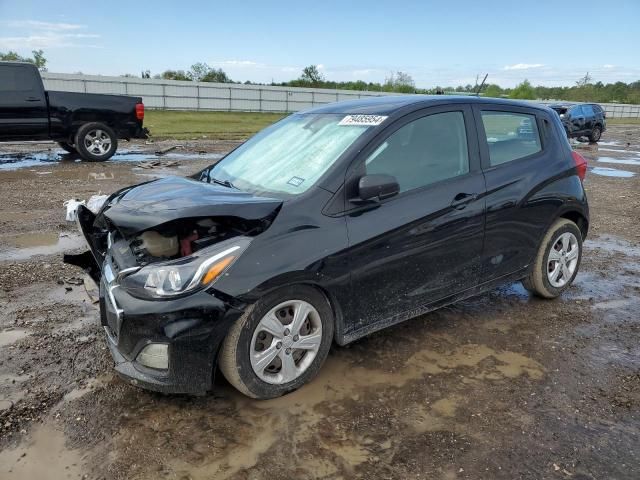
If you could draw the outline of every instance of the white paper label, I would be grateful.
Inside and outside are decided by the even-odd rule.
[[[372,115],[363,115],[347,115],[340,121],[338,125],[345,126],[376,126],[381,124],[388,116]]]

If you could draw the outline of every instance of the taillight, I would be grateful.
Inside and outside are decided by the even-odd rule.
[[[572,151],[572,156],[575,163],[578,176],[583,181],[586,175],[587,167],[587,161],[582,155],[575,151]]]
[[[136,115],[137,119],[142,121],[144,118],[144,104],[142,103],[137,103],[136,106]]]

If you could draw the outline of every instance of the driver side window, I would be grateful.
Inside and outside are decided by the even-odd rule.
[[[454,111],[429,115],[415,120],[401,127],[387,138],[365,161],[366,174],[386,174],[394,176],[398,181],[401,193],[461,175],[469,173],[469,160],[463,111]]]

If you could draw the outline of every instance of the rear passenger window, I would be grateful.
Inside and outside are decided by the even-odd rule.
[[[464,115],[459,111],[428,115],[413,121],[401,127],[387,138],[365,161],[367,174],[387,174],[396,177],[402,192],[418,188],[443,180],[469,173],[469,162]]]
[[[481,114],[488,145],[491,167],[531,155],[542,150],[540,138],[535,116],[527,114],[495,111],[482,111]]]
[[[585,116],[593,116],[595,115],[593,107],[590,105],[583,105],[582,108],[582,110]]]

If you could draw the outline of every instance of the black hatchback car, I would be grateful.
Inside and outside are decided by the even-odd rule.
[[[101,318],[118,372],[136,385],[165,392],[201,393],[210,389],[217,367],[239,391],[254,398],[271,398],[293,391],[315,377],[334,342],[342,346],[370,333],[505,283],[521,280],[535,294],[548,298],[558,297],[577,275],[589,222],[588,206],[582,182],[587,168],[583,157],[572,151],[558,116],[551,109],[515,102],[477,98],[410,95],[385,97],[333,104],[289,116],[253,137],[214,165],[191,178],[170,177],[127,188],[112,194],[97,216],[81,206],[78,219],[100,272]]]
[[[577,105],[550,105],[550,108],[557,112],[564,126],[567,137],[570,138],[588,137],[590,142],[598,142],[602,134],[606,129],[606,114],[600,105],[596,104],[579,104]]]

